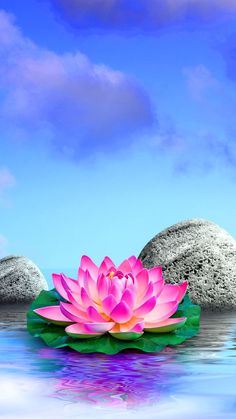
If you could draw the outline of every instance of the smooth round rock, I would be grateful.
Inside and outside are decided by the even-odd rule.
[[[202,308],[212,310],[224,310],[231,309],[236,307],[236,241],[223,229],[214,223],[203,219],[194,219],[178,223],[166,229],[150,240],[140,253],[139,257],[143,263],[144,267],[149,268],[159,265],[163,265],[163,274],[167,283],[180,283],[185,280],[189,281],[188,291],[193,302],[199,304]]]
[[[0,302],[8,303],[15,302],[24,302],[31,301],[37,297],[41,290],[45,289],[45,290],[49,289],[47,283],[43,275],[37,266],[30,260],[26,257],[22,256],[8,256],[0,260]]]

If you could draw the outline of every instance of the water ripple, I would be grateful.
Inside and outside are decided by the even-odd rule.
[[[6,389],[7,382],[11,392],[19,392],[21,403],[24,392],[36,389],[29,405],[42,399],[49,412],[53,401],[62,407],[64,416],[75,417],[82,409],[81,405],[102,409],[104,418],[104,409],[124,409],[134,413],[138,408],[143,409],[151,415],[151,407],[155,405],[155,414],[159,411],[159,417],[171,417],[172,406],[176,418],[179,411],[184,418],[184,409],[188,404],[188,412],[197,412],[197,416],[222,413],[222,417],[232,416],[235,406],[236,368],[236,313],[203,313],[199,335],[176,347],[168,347],[156,354],[147,354],[136,351],[120,353],[116,355],[94,354],[80,354],[68,349],[54,349],[46,347],[39,339],[32,338],[26,331],[25,315],[28,305],[16,306],[2,306],[0,313],[0,362],[2,381]],[[27,403],[22,408],[22,418],[27,416],[29,407]],[[5,410],[9,416],[9,410],[14,408],[5,402]],[[17,404],[17,417],[21,417],[21,411]],[[88,413],[84,408],[86,419]],[[61,412],[59,408],[58,418]],[[95,416],[99,416],[98,410]]]

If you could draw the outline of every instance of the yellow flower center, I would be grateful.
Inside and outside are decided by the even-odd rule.
[[[110,280],[111,279],[114,277],[115,273],[114,271],[111,271],[108,276],[109,276]]]

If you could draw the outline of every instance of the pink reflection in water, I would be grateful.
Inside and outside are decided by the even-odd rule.
[[[121,353],[116,355],[111,356],[102,354],[81,354],[65,350],[56,350],[48,348],[39,348],[38,353],[41,359],[40,368],[51,372],[54,379],[54,388],[50,396],[73,402],[79,401],[95,405],[117,406],[121,406],[129,408],[141,405],[157,403],[165,396],[165,399],[173,393],[173,386],[179,376],[183,375],[184,365],[175,363],[175,348],[166,348],[162,353],[156,354],[145,354],[138,352]]]

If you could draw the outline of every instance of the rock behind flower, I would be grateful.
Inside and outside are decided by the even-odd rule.
[[[236,307],[236,242],[227,232],[217,225],[209,221],[201,219],[194,219],[175,224],[158,234],[151,240],[147,244],[141,252],[139,257],[147,269],[159,265],[163,265],[163,271],[166,282],[173,283],[180,283],[184,280],[189,280],[189,293],[191,298],[194,303],[200,304],[202,308],[213,310],[221,310],[230,309]]]
[[[30,301],[37,297],[41,290],[45,289],[45,290],[49,289],[47,283],[43,275],[36,265],[30,260],[26,257],[22,256],[8,256],[0,260],[0,302],[19,302]]]

